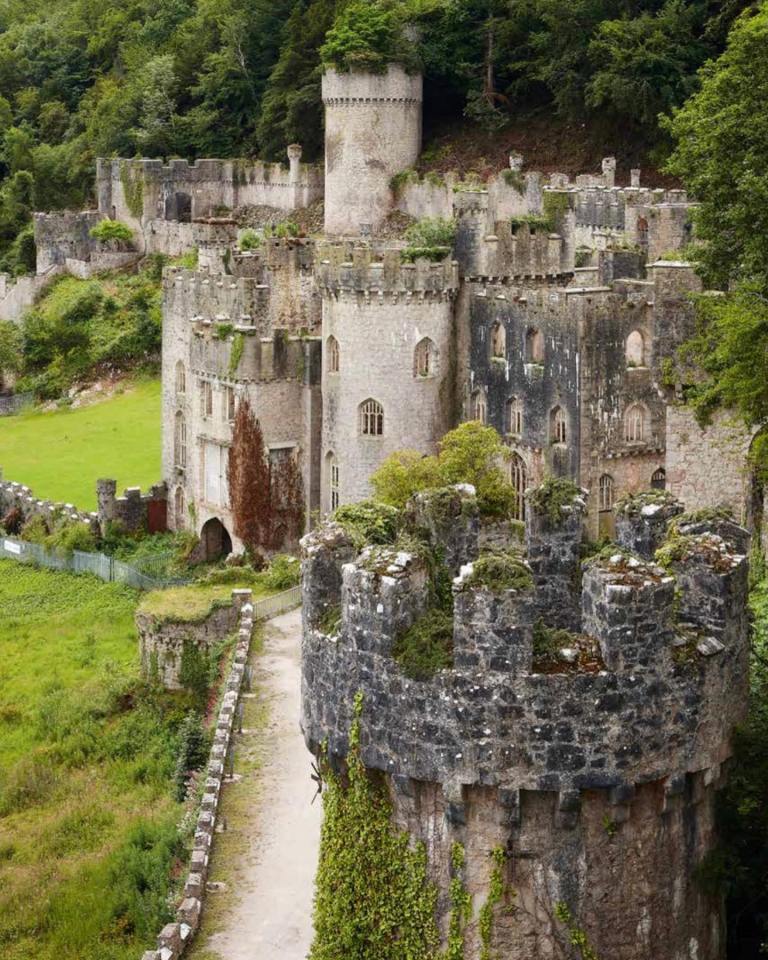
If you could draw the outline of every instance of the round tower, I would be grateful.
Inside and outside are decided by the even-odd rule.
[[[322,96],[325,109],[325,230],[327,234],[354,236],[374,232],[392,209],[391,178],[397,173],[414,165],[420,153],[422,114],[422,78],[420,74],[409,74],[400,65],[390,64],[385,73],[339,72],[329,67],[322,77]]]
[[[368,247],[331,243],[319,249],[315,276],[323,301],[323,434],[322,510],[331,510],[341,503],[357,501],[370,496],[369,477],[389,454],[406,448],[432,454],[440,437],[452,426],[453,409],[454,357],[453,301],[458,289],[458,267],[454,261],[401,263],[399,250],[388,250],[379,255]]]
[[[621,551],[601,553],[583,566],[580,621],[570,633],[550,622],[535,571],[515,556],[478,553],[476,511],[465,486],[456,502],[446,503],[446,490],[421,495],[418,511],[406,510],[405,531],[427,547],[413,554],[397,546],[367,546],[354,562],[352,541],[339,524],[321,527],[303,540],[304,633],[302,655],[302,725],[307,743],[334,771],[360,761],[390,805],[392,830],[404,830],[424,856],[423,899],[435,917],[435,936],[465,960],[502,956],[509,960],[572,960],[576,956],[631,960],[720,960],[726,955],[721,900],[700,884],[696,871],[715,844],[715,798],[734,727],[744,719],[748,677],[747,561],[713,532],[676,538],[664,545],[664,568]],[[417,679],[407,673],[398,644],[435,604],[431,580],[440,557],[453,557],[448,573],[456,572],[456,544],[466,553],[453,587],[453,639],[450,664]],[[583,504],[578,493],[571,504],[553,504],[548,517],[554,530],[558,509],[564,522],[551,551],[570,565],[574,551],[562,549],[566,534],[579,538]],[[326,858],[319,893],[335,866]],[[535,537],[542,542],[547,533],[540,523]],[[431,508],[439,521],[424,522]]]

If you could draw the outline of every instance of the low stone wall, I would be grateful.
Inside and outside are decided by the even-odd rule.
[[[153,485],[144,495],[139,487],[130,487],[125,489],[122,496],[116,496],[116,481],[112,479],[99,479],[97,485],[98,519],[103,534],[107,523],[118,522],[129,532],[144,530],[150,533],[165,532],[167,528],[167,487],[165,482]]]
[[[30,488],[22,484],[1,479],[2,473],[0,468],[0,519],[15,507],[20,510],[25,520],[32,516],[41,515],[47,522],[52,522],[61,517],[74,522],[81,522],[87,524],[96,534],[100,533],[97,513],[81,511],[73,505],[36,498]]]
[[[216,825],[218,807],[225,778],[225,762],[233,734],[234,723],[250,648],[253,625],[252,594],[250,590],[233,590],[231,610],[235,612],[238,629],[238,640],[219,713],[207,769],[207,776],[195,828],[194,843],[190,856],[188,871],[183,889],[183,897],[176,911],[175,921],[165,925],[157,937],[157,949],[145,951],[141,960],[177,960],[191,941],[199,924],[203,905],[210,854]]]
[[[165,689],[178,690],[182,689],[181,677],[182,663],[185,647],[190,644],[199,651],[208,652],[215,643],[235,629],[239,612],[236,606],[227,603],[226,605],[214,606],[208,615],[199,621],[162,620],[152,614],[137,612],[135,618],[139,636],[140,652],[143,673],[148,676],[156,672]]]

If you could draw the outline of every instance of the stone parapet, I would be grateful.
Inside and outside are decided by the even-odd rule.
[[[447,259],[437,263],[421,260],[414,263],[401,262],[400,250],[394,248],[378,251],[368,246],[343,244],[325,244],[318,247],[315,274],[317,283],[324,297],[363,293],[372,296],[405,296],[414,294],[426,297],[454,297],[459,287],[458,263]]]

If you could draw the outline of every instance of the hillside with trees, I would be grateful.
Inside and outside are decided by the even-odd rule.
[[[257,156],[282,160],[287,143],[301,141],[306,160],[318,159],[322,148],[320,77],[322,62],[372,66],[396,52],[424,70],[427,129],[464,123],[487,139],[488,130],[499,137],[531,116],[568,124],[572,140],[587,135],[609,143],[619,128],[633,152],[659,162],[670,139],[657,116],[681,104],[698,88],[697,69],[723,50],[731,22],[749,4],[741,0],[525,0],[389,0],[373,4],[363,0],[172,0],[159,4],[143,0],[63,0],[55,4],[2,0],[0,18],[0,269],[21,274],[34,266],[34,250],[29,223],[31,211],[81,207],[91,197],[96,156],[201,157]],[[397,40],[405,17],[416,26],[406,50]]]

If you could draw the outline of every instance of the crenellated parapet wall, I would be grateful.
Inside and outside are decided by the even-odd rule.
[[[98,520],[102,534],[106,532],[107,524],[118,523],[123,530],[130,532],[145,531],[151,534],[165,531],[167,527],[167,509],[168,491],[165,483],[155,484],[143,494],[139,487],[127,487],[121,496],[117,496],[117,482],[112,479],[99,479],[96,483]]]
[[[88,526],[95,534],[99,534],[99,522],[97,513],[83,511],[71,504],[36,498],[29,487],[20,483],[2,480],[0,472],[0,520],[11,511],[18,510],[24,522],[34,516],[40,516],[50,525],[61,519],[76,523],[82,523]]]
[[[300,164],[301,149],[293,145],[288,150],[289,166],[248,160],[201,159],[193,162],[176,158],[165,165],[161,160],[98,159],[97,164],[97,191],[99,212],[103,215],[144,225],[153,219],[189,221],[196,218],[220,215],[223,209],[233,210],[241,206],[264,205],[287,211],[306,206],[323,197],[323,176],[321,166]]]
[[[330,762],[344,765],[355,695],[361,691],[360,745],[363,764],[386,778],[396,823],[427,844],[430,876],[438,884],[438,918],[444,931],[448,922],[451,848],[458,841],[468,852],[465,886],[478,903],[488,894],[487,850],[498,846],[506,851],[505,879],[516,889],[515,912],[494,924],[494,948],[513,960],[540,960],[572,956],[555,919],[556,903],[566,902],[598,955],[626,960],[642,957],[677,960],[695,943],[700,956],[723,957],[718,900],[708,898],[694,880],[696,868],[713,844],[715,790],[730,752],[730,734],[744,716],[748,666],[747,561],[713,533],[685,537],[683,549],[670,549],[665,568],[617,549],[597,555],[581,567],[579,633],[549,633],[549,640],[563,647],[553,659],[543,657],[539,621],[550,627],[557,601],[536,598],[545,581],[521,561],[514,586],[503,587],[480,575],[484,554],[464,565],[454,584],[452,665],[421,681],[407,676],[393,655],[398,639],[428,610],[430,565],[422,552],[394,546],[369,547],[353,560],[353,544],[339,525],[317,530],[303,540],[303,590],[306,601],[303,644],[302,725],[308,745],[316,752],[325,743]],[[551,555],[538,544],[538,554],[557,568],[567,540],[574,541],[562,569],[570,568],[580,528],[575,511],[553,538]],[[453,517],[451,544],[461,542],[477,557],[471,509]],[[469,960],[483,956],[479,931],[470,924],[464,950]],[[547,531],[539,524],[531,545],[546,539]],[[422,523],[422,536],[437,525]],[[338,608],[339,618],[322,615]]]
[[[422,260],[412,263],[402,261],[399,248],[377,249],[366,245],[340,244],[323,244],[318,247],[315,274],[317,284],[323,296],[336,299],[361,296],[387,299],[414,296],[423,298],[452,299],[459,290],[459,273],[457,261],[446,259],[438,263]]]

